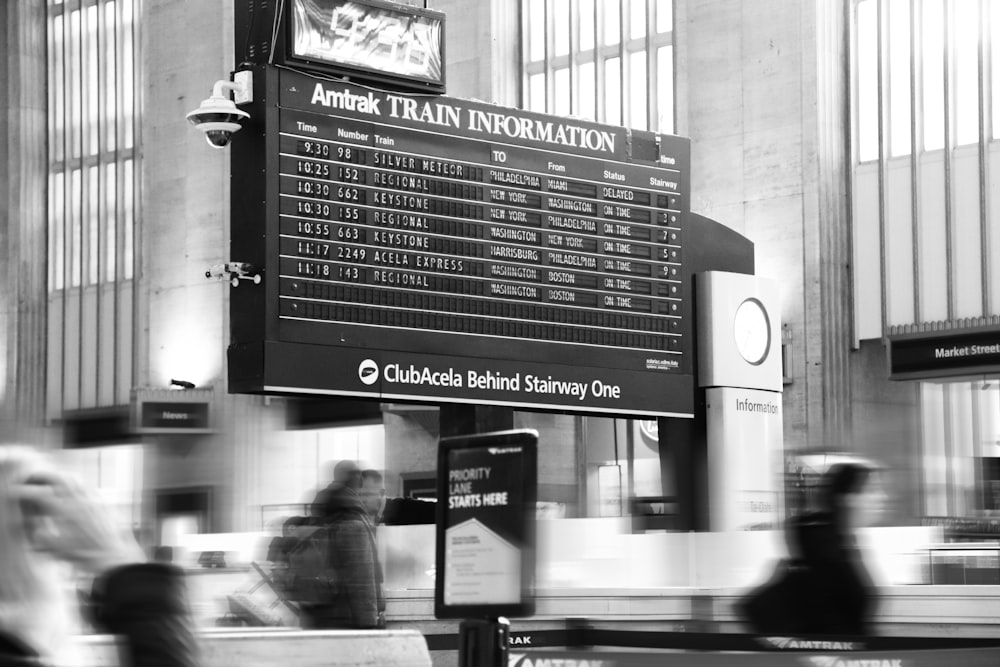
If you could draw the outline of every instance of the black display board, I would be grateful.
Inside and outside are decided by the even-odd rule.
[[[252,119],[232,144],[232,258],[262,269],[263,285],[232,290],[230,389],[237,392],[333,394],[395,401],[456,402],[622,415],[690,416],[694,408],[690,276],[684,265],[684,241],[689,214],[689,140],[523,111],[463,99],[390,93],[274,66],[257,67]]]
[[[1000,327],[929,332],[890,337],[888,346],[889,354],[890,379],[907,380],[929,378],[995,375],[1000,372]]]
[[[209,402],[179,402],[145,401],[138,406],[140,416],[138,427],[140,432],[166,431],[177,430],[186,432],[195,431],[203,431],[209,429]]]
[[[528,616],[534,613],[533,585],[535,570],[534,532],[537,477],[537,432],[530,430],[513,430],[441,439],[438,452],[436,542],[435,615],[439,618],[471,618]]]

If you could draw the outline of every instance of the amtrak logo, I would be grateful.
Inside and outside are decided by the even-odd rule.
[[[379,367],[372,359],[365,359],[360,364],[358,370],[358,376],[362,383],[368,386],[375,384],[379,379]]]
[[[578,659],[561,657],[558,653],[547,654],[543,653],[532,654],[508,652],[508,667],[616,667],[620,664],[616,661],[601,659]]]
[[[894,658],[865,658],[853,659],[831,656],[809,656],[808,661],[814,667],[903,667],[905,664],[902,659]]]
[[[854,651],[863,648],[857,642],[839,641],[806,640],[789,637],[778,637],[761,637],[760,640],[774,648],[786,650],[810,650],[833,651]]]

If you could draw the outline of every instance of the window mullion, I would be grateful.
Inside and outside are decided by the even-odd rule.
[[[570,99],[569,108],[571,114],[579,115],[580,104],[579,83],[579,69],[578,56],[580,39],[579,35],[580,29],[580,21],[578,4],[570,1],[569,18],[569,93]]]
[[[630,3],[623,0],[619,5],[619,36],[618,49],[620,82],[619,87],[619,94],[620,124],[625,127],[631,127],[631,69],[627,46],[630,29]]]
[[[984,0],[980,0],[978,4],[979,47],[977,51],[978,67],[978,78],[977,83],[979,123],[978,162],[979,172],[980,256],[982,275],[982,314],[992,313],[993,292],[992,239],[989,210],[990,200],[988,188],[990,183],[989,178],[988,139],[992,132],[992,124],[991,91],[989,87],[990,69],[991,36],[988,26],[992,25],[989,12],[984,4]]]
[[[646,20],[646,33],[644,37],[644,43],[646,66],[646,72],[648,84],[648,92],[646,100],[646,110],[647,128],[656,132],[660,131],[658,115],[659,85],[659,75],[657,63],[657,50],[652,48],[650,36],[656,29],[656,3],[647,0],[645,4]]]
[[[545,82],[545,100],[544,111],[548,113],[552,112],[554,104],[555,90],[553,57],[555,36],[554,21],[554,0],[544,0],[544,14],[545,36],[544,56]]]

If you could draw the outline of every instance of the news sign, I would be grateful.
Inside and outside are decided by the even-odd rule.
[[[435,614],[437,618],[463,618],[532,615],[533,609],[535,499],[537,479],[537,433],[530,429],[445,438],[440,441],[437,474]]]
[[[200,434],[213,432],[215,426],[211,412],[212,396],[210,390],[162,390],[146,388],[136,390],[131,411],[131,429],[133,433],[148,434]]]
[[[395,94],[274,67],[261,67],[263,86],[252,115],[264,121],[233,145],[233,191],[249,194],[233,200],[233,256],[264,268],[262,288],[233,290],[230,386],[241,392],[330,394],[396,401],[468,402],[583,412],[689,417],[693,412],[690,275],[684,264],[684,240],[688,209],[688,140],[451,98]]]

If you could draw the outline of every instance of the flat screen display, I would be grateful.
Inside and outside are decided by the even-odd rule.
[[[417,81],[444,88],[443,49],[444,15],[438,12],[387,3],[338,0],[292,0],[288,54],[291,59],[314,65],[326,65],[335,72],[342,68],[341,73],[367,73]]]

